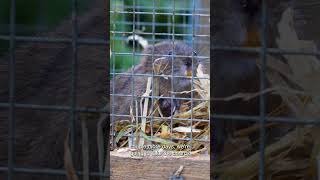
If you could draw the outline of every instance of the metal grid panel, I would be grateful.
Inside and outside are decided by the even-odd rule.
[[[0,104],[1,108],[7,108],[9,109],[10,139],[8,149],[8,167],[1,167],[0,171],[8,171],[8,179],[12,179],[14,172],[60,174],[65,174],[65,171],[34,169],[14,168],[14,151],[15,123],[15,108],[26,108],[59,111],[69,111],[74,116],[70,121],[70,125],[73,121],[75,112],[100,112],[104,113],[108,111],[106,109],[84,108],[76,108],[75,103],[74,94],[72,94],[72,101],[71,106],[48,106],[24,104],[16,104],[15,101],[15,43],[19,41],[30,42],[57,43],[72,43],[74,55],[74,63],[72,67],[74,74],[74,80],[71,85],[74,93],[76,93],[74,87],[76,82],[75,77],[77,69],[76,70],[77,60],[77,46],[80,44],[105,45],[109,44],[106,40],[92,39],[77,39],[76,19],[77,15],[75,10],[76,6],[76,0],[73,1],[73,22],[74,24],[73,35],[72,39],[64,38],[27,37],[20,37],[15,35],[15,7],[16,3],[15,0],[11,0],[10,23],[10,36],[0,36],[1,40],[10,40],[10,53],[11,57],[10,64],[10,95],[9,102]],[[265,147],[265,129],[264,125],[266,120],[274,122],[310,124],[318,124],[317,119],[299,119],[271,117],[265,117],[265,97],[261,94],[260,116],[247,116],[225,115],[214,115],[213,118],[221,118],[243,120],[260,121],[260,135],[261,140],[260,151],[260,167],[259,178],[264,180],[264,157],[263,155]],[[211,50],[236,51],[261,53],[262,64],[263,68],[261,68],[261,78],[262,82],[260,86],[261,91],[265,88],[265,68],[266,54],[270,53],[283,54],[287,54],[319,56],[320,52],[313,52],[277,49],[266,47],[267,36],[266,31],[266,24],[267,20],[266,9],[266,0],[263,0],[263,9],[262,20],[264,25],[263,38],[263,43],[261,48],[251,48],[229,47],[215,47],[211,44]],[[152,33],[151,34],[141,33],[147,35],[170,35],[170,33],[158,33],[160,34]],[[195,14],[186,14],[180,13],[180,15],[197,15]],[[127,33],[134,34],[134,32],[118,32],[120,33]],[[179,34],[172,33],[171,35],[179,36]],[[136,12],[133,14],[144,14],[142,13]],[[182,36],[190,36],[190,34],[185,34]],[[92,173],[92,175],[100,175],[97,173]],[[161,13],[165,15],[171,13]],[[151,13],[153,16],[157,13]],[[111,32],[111,33],[116,34],[117,32]],[[155,24],[153,25],[157,26],[160,24]]]
[[[232,120],[243,122],[259,122],[259,171],[258,176],[259,180],[263,180],[266,179],[265,174],[265,166],[266,168],[265,160],[266,138],[266,122],[272,122],[288,124],[303,125],[319,125],[319,118],[300,118],[288,117],[266,116],[266,102],[267,100],[264,93],[259,93],[259,116],[238,115],[220,114],[211,114],[211,119],[221,119],[225,121]],[[290,55],[313,56],[318,56],[320,55],[319,51],[305,50],[286,49],[274,48],[267,47],[268,39],[268,23],[269,19],[268,8],[268,0],[261,0],[261,6],[262,12],[260,17],[262,29],[261,38],[261,43],[260,47],[250,47],[228,46],[218,46],[214,44],[210,44],[210,50],[213,52],[219,51],[234,52],[240,52],[249,53],[260,54],[261,67],[260,70],[260,88],[259,92],[263,92],[266,88],[266,68],[267,56],[268,54],[279,55]],[[210,112],[214,113],[214,109]],[[214,96],[211,101],[215,99]],[[214,53],[210,54],[213,55]]]
[[[71,117],[69,123],[71,152],[74,156],[75,134],[75,124],[77,112],[83,112],[88,113],[92,112],[101,113],[109,113],[108,108],[99,108],[77,107],[76,99],[77,93],[76,89],[77,83],[78,61],[78,45],[108,46],[110,42],[104,39],[83,38],[79,38],[78,25],[78,4],[77,0],[72,0],[72,38],[39,37],[25,36],[16,36],[16,0],[11,0],[10,11],[10,35],[0,35],[0,40],[4,40],[9,41],[10,45],[9,50],[10,57],[9,68],[9,102],[0,102],[0,108],[5,108],[9,109],[9,117],[8,119],[9,123],[8,155],[8,167],[0,167],[0,171],[8,173],[8,180],[14,179],[15,173],[36,174],[50,175],[54,176],[59,175],[66,175],[67,173],[65,170],[37,168],[27,168],[16,167],[15,162],[15,145],[16,127],[15,123],[16,109],[29,109],[38,110],[61,111],[66,111],[70,113]],[[72,73],[72,81],[70,85],[71,92],[70,93],[70,106],[52,105],[25,104],[17,103],[15,98],[16,70],[16,62],[15,58],[16,42],[25,42],[54,43],[59,43],[72,44],[72,64],[70,68]],[[98,172],[89,172],[89,176],[96,177],[109,177],[109,174]],[[83,171],[77,171],[77,175],[84,175]],[[99,158],[100,163],[104,161]],[[99,151],[104,152],[100,148]]]
[[[111,21],[110,37],[112,53],[111,59],[112,63],[110,74],[112,78],[111,95],[112,102],[117,103],[117,99],[123,97],[131,98],[131,104],[135,104],[134,99],[141,98],[142,95],[135,94],[133,90],[136,84],[134,77],[152,78],[152,85],[156,77],[179,78],[186,77],[173,74],[173,68],[174,58],[182,57],[194,59],[194,55],[188,56],[178,55],[156,54],[154,51],[155,44],[165,40],[171,40],[174,48],[175,42],[179,39],[189,42],[189,46],[193,49],[200,46],[209,45],[209,30],[210,26],[206,24],[200,24],[195,21],[200,17],[210,19],[209,8],[202,8],[196,9],[196,4],[201,2],[196,0],[184,1],[185,5],[189,3],[188,7],[181,7],[176,4],[182,1],[170,1],[164,0],[158,1],[154,0],[150,1],[149,5],[143,5],[140,0],[133,0],[131,5],[126,4],[122,1],[113,0],[113,5],[111,8],[110,14],[114,16],[119,16],[121,20],[115,20]],[[135,58],[149,57],[153,60],[160,57],[167,57],[171,59],[171,75],[156,75],[153,71],[149,74],[134,72],[135,62]],[[149,42],[152,53],[139,52],[137,41],[133,41],[132,52],[125,52],[115,50],[116,43],[124,43],[121,45],[125,46],[126,37],[130,35],[134,37],[142,36]],[[154,109],[154,103],[158,98],[170,100],[170,105],[175,100],[191,100],[191,117],[194,115],[192,110],[195,106],[193,102],[206,100],[194,97],[192,92],[191,97],[185,98],[175,97],[171,96],[167,97],[156,95],[154,93],[154,86],[152,86],[151,95],[146,97],[150,98],[151,104],[151,113]],[[114,148],[116,147],[115,138],[116,134],[115,129],[116,123],[120,118],[127,119],[131,119],[131,114],[124,114],[115,112],[115,106],[111,104],[111,112],[110,114],[112,122],[111,139]],[[117,92],[116,83],[116,76],[131,77],[132,81],[127,85],[131,87],[131,93],[127,94]],[[154,122],[161,119],[169,122],[170,133],[172,134],[173,116],[158,118],[152,114],[147,116],[135,114],[134,118],[149,118],[151,127],[150,138],[154,138],[153,125]],[[121,61],[123,57],[131,58],[132,70],[125,72],[116,69],[116,61]],[[189,124],[196,122],[211,122],[207,120],[193,118],[173,118],[176,120],[182,120]],[[191,136],[187,138],[169,138],[172,140],[183,140],[187,142],[193,140],[207,142],[210,140],[200,140]],[[210,59],[208,54],[203,55],[199,53],[198,59],[205,61]],[[201,34],[195,30],[202,28],[207,29],[207,34]],[[162,16],[167,19],[165,22],[160,22],[156,17]],[[194,76],[191,77],[192,86],[194,79],[202,79]],[[173,91],[175,85],[171,80],[171,91]],[[132,20],[125,19],[124,16],[132,16]],[[143,27],[150,27],[145,31],[139,31]],[[131,135],[127,135],[128,138],[134,139],[132,132]],[[118,26],[129,26],[128,29],[118,27]],[[156,30],[162,27],[168,27],[160,31]],[[150,21],[144,21],[144,18],[150,18]],[[158,4],[161,3],[166,4],[166,7]],[[177,21],[178,17],[181,17],[182,21]],[[203,38],[204,40],[197,40],[197,38]],[[137,138],[142,137],[138,135]]]

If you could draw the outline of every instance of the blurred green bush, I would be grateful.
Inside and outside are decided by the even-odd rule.
[[[189,30],[185,27],[182,27],[181,24],[189,24],[191,16],[184,16],[178,15],[172,16],[172,12],[179,13],[186,13],[186,10],[180,10],[188,8],[190,4],[188,0],[184,1],[175,1],[175,11],[173,8],[173,1],[171,0],[131,0],[111,0],[110,5],[111,10],[115,12],[110,14],[110,31],[121,32],[132,32],[159,33],[173,33],[173,26],[172,22],[174,16],[174,34],[183,34]],[[110,45],[112,52],[126,54],[128,55],[113,55],[110,62],[110,71],[112,72],[114,67],[115,72],[124,71],[133,65],[138,63],[141,57],[139,56],[133,56],[133,51],[139,53],[143,48],[135,46],[135,51],[130,45],[126,43],[126,38],[132,34],[118,33],[110,33],[111,37],[111,45]],[[147,35],[143,34],[142,37],[147,39],[149,44],[153,44],[153,39],[158,40],[163,39],[171,39],[173,35]],[[169,15],[165,14],[156,14],[154,18],[152,14],[137,14],[133,15],[133,12],[145,12],[152,13],[154,8],[156,13],[170,13]],[[174,36],[175,40],[182,39],[184,38],[181,36]],[[120,12],[131,12],[129,13],[118,13]],[[152,23],[156,23],[153,28]],[[155,7],[153,3],[153,2],[155,2]]]
[[[29,35],[42,29],[49,29],[53,27],[59,23],[59,22],[67,17],[71,14],[71,0],[16,0],[16,19],[17,29],[16,31],[17,35]],[[9,35],[10,11],[10,0],[0,0],[0,35]],[[78,0],[79,13],[84,12],[87,8],[89,0]],[[8,48],[8,41],[0,41],[0,53],[5,53]],[[39,27],[44,27],[40,29]]]

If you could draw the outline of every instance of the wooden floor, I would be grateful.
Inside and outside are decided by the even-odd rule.
[[[181,174],[185,180],[210,180],[210,165],[209,156],[204,157],[176,158],[139,158],[131,158],[127,156],[123,156],[121,157],[111,152],[111,180],[125,180],[129,179],[136,180],[167,180],[178,170],[181,165],[184,167]]]

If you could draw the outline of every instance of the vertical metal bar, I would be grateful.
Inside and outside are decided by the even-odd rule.
[[[183,34],[187,34],[188,27],[187,20],[187,16],[185,15],[184,14],[183,19],[182,30]],[[183,9],[182,13],[187,14],[188,13],[187,9],[189,8],[184,8],[186,9]],[[186,39],[185,36],[184,39]]]
[[[167,17],[167,21],[168,27],[167,25],[167,30],[168,36],[167,34],[168,38],[167,36],[168,40],[170,37],[170,35],[169,35],[171,31],[171,19],[169,15]]]
[[[141,22],[140,17],[141,15],[139,13],[135,16],[137,16],[136,28],[139,30],[141,30],[140,23]],[[144,5],[140,6],[140,1],[139,0],[135,0],[138,2],[136,2],[137,6],[136,4],[137,9],[135,9],[139,12],[141,12],[141,9],[144,9],[140,7],[145,7],[143,6]]]
[[[88,129],[86,123],[86,119],[82,119],[81,122],[82,140],[82,149],[83,167],[83,180],[89,180],[89,144]],[[100,162],[103,160],[99,159],[99,163]],[[100,171],[98,172],[102,173],[104,172]]]
[[[99,161],[99,173],[104,173],[102,174],[107,176],[108,177],[104,177],[100,176],[100,180],[105,180],[110,179],[110,117],[108,112],[106,116],[102,116],[98,123],[97,136],[98,155]],[[110,20],[110,3],[112,2],[107,2],[106,5],[106,12],[107,10],[106,18]],[[107,63],[109,63],[111,58],[109,52],[111,51],[110,46],[110,39],[108,39],[107,46],[107,50],[110,50],[106,52],[109,53],[109,58],[107,58]],[[106,76],[107,83],[110,87],[110,78],[109,74],[110,69],[109,68],[110,64],[108,64],[107,67],[107,78]],[[110,95],[107,101],[107,105],[104,107],[109,107],[109,113],[110,111]],[[111,88],[107,87],[106,94],[109,95],[110,93],[110,89]],[[110,33],[107,29],[106,36],[106,37],[110,38]],[[110,21],[106,21],[106,25],[110,28]],[[103,133],[103,130],[105,130],[105,133]]]
[[[193,89],[194,78],[195,74],[193,73],[194,65],[194,53],[192,53],[192,62],[191,67],[192,65],[191,88],[191,120],[190,124],[191,130],[190,136],[191,140],[189,144],[190,144],[190,151],[192,151],[192,143],[191,143],[193,139],[193,133],[192,129],[193,121],[193,109],[194,105],[193,100]],[[192,50],[194,51],[195,34],[195,11],[196,9],[195,0],[193,0],[192,3],[193,3],[192,18]]]
[[[134,95],[135,97],[134,88],[135,90],[134,85],[134,77],[135,79],[134,73],[135,65],[134,67],[135,59],[135,52],[136,48],[135,50],[136,29],[136,12],[135,14],[136,8],[136,3],[135,1],[137,0],[133,0],[133,25],[132,29],[133,28],[132,32],[133,36],[133,41],[132,64],[131,74],[132,80],[132,84],[131,82],[132,88],[132,97],[131,101],[132,109],[134,106],[134,102],[135,104],[134,98],[135,100]],[[133,143],[134,141],[134,133],[132,127],[131,129],[131,137]],[[139,144],[140,142],[141,138],[140,140],[139,138]]]
[[[72,77],[71,84],[71,90],[70,94],[71,100],[71,110],[70,112],[71,118],[69,123],[70,131],[71,152],[74,158],[75,142],[75,134],[76,128],[75,130],[76,112],[76,107],[77,89],[76,91],[77,86],[77,82],[78,64],[78,55],[77,51],[78,45],[78,30],[77,7],[78,3],[77,0],[72,0],[72,56],[71,79]]]
[[[152,53],[152,68],[153,66],[152,71],[152,90],[151,94],[152,92],[151,107],[151,111],[149,112],[152,112],[151,115],[150,125],[151,129],[150,127],[151,133],[151,140],[153,137],[153,119],[154,103],[154,90],[155,92],[154,88],[155,84],[154,86],[154,53],[155,37],[155,7],[156,9],[155,4],[155,0],[153,0],[153,6],[152,10],[153,8],[152,19],[152,46],[153,44]],[[159,82],[158,80],[157,83]]]
[[[189,11],[192,10],[193,12],[194,2],[193,0],[190,0],[188,3],[190,7],[191,8],[186,8],[188,9],[187,14],[191,14],[190,13]],[[192,13],[191,19],[188,15],[189,20],[188,18],[188,23],[187,27],[189,27],[190,23],[192,28],[194,13]],[[192,34],[192,32],[193,30],[189,28],[187,28],[186,33],[187,34]],[[192,37],[188,36],[184,37],[188,40],[188,45],[190,40],[191,42],[193,37],[192,35]]]
[[[116,62],[114,53],[112,49],[111,48],[112,56],[111,54],[112,62],[112,94],[115,94],[115,88],[116,84],[115,77],[115,64]],[[114,115],[112,115],[111,120],[112,120],[112,124],[111,135],[112,148],[115,148],[115,140],[114,136],[115,132],[115,119]],[[111,17],[112,21],[113,32],[114,31],[116,31],[116,28],[114,19],[115,14],[112,14],[113,17]],[[113,33],[112,46],[114,49],[115,47],[115,33]],[[112,106],[112,110],[111,113],[114,114],[115,114],[115,109],[113,105],[111,103],[110,106]],[[114,0],[112,4],[114,6],[110,9],[115,9],[116,7],[116,3]],[[115,96],[112,96],[112,102],[115,102]]]
[[[262,37],[261,58],[260,79],[260,92],[264,91],[266,82],[266,70],[267,50],[267,2],[266,0],[262,0],[262,15],[261,19],[262,27]],[[259,103],[260,109],[260,144],[259,148],[260,152],[259,173],[259,180],[264,180],[265,174],[265,125],[266,113],[265,104],[266,100],[264,94],[265,93],[260,93],[260,101],[259,99],[260,105]]]
[[[10,55],[9,70],[9,129],[8,150],[8,180],[12,180],[14,175],[15,155],[15,121],[16,123],[15,114],[15,82],[16,84],[15,79],[16,79],[15,74],[16,69],[15,48],[15,41],[16,25],[15,21],[16,15],[16,0],[11,0],[10,11],[10,42],[9,51]]]
[[[173,79],[174,73],[173,75],[174,69],[175,52],[175,0],[173,0],[173,4],[172,21],[172,40],[173,42],[172,55],[171,59],[172,57],[171,66],[172,66],[171,73],[171,91],[172,92],[175,92],[174,91],[174,86]],[[172,94],[172,93],[171,94],[171,109],[170,107],[171,111],[170,126],[170,134],[172,134],[173,126],[173,107],[172,109],[173,103],[173,98],[174,98]],[[172,137],[171,135],[171,139],[172,141]]]

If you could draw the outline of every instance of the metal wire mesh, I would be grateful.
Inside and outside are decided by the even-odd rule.
[[[319,51],[315,50],[288,49],[284,49],[268,47],[268,40],[275,37],[269,37],[268,30],[270,24],[269,20],[273,18],[273,14],[269,14],[271,11],[271,7],[268,7],[268,0],[261,0],[261,15],[259,16],[260,20],[259,20],[261,27],[261,43],[259,47],[251,47],[229,46],[221,46],[210,43],[211,57],[214,57],[214,52],[222,52],[222,51],[230,53],[237,52],[257,54],[261,55],[260,56],[260,72],[259,109],[259,116],[254,116],[230,114],[220,114],[214,113],[214,106],[213,109],[213,114],[211,114],[211,119],[213,122],[218,119],[219,120],[227,121],[234,120],[240,122],[257,122],[259,125],[259,158],[259,169],[258,176],[259,180],[266,179],[266,150],[266,123],[273,122],[277,123],[301,125],[319,125],[319,118],[307,118],[283,117],[271,116],[266,114],[266,103],[267,99],[264,93],[262,93],[267,87],[267,75],[266,71],[267,67],[268,55],[288,55],[311,56],[319,56]],[[215,157],[211,157],[211,161],[216,161]],[[215,123],[212,123],[214,127]]]
[[[101,46],[109,46],[109,41],[105,39],[91,38],[80,38],[79,35],[78,24],[79,26],[78,17],[78,0],[72,0],[71,4],[72,22],[72,38],[47,37],[25,36],[18,36],[16,33],[17,29],[16,18],[16,8],[17,4],[16,0],[11,0],[10,11],[10,26],[9,35],[0,35],[0,40],[9,41],[10,46],[9,49],[10,58],[9,67],[9,102],[0,102],[0,108],[8,109],[9,115],[8,121],[9,126],[8,145],[8,167],[0,167],[0,172],[7,172],[9,180],[15,179],[15,174],[31,174],[50,175],[54,176],[61,175],[65,176],[67,173],[65,169],[60,169],[17,167],[15,159],[16,155],[16,113],[17,109],[26,109],[48,111],[69,112],[70,116],[69,124],[70,132],[70,148],[73,156],[75,149],[75,122],[77,118],[77,113],[80,112],[90,113],[88,112],[103,113],[107,113],[110,111],[106,108],[84,107],[77,106],[76,98],[77,96],[78,66],[78,46],[82,45]],[[72,63],[70,67],[72,76],[72,80],[70,83],[70,96],[69,94],[70,105],[42,105],[38,104],[16,103],[16,55],[16,42],[37,42],[45,44],[55,43],[66,44],[72,44]],[[109,177],[109,174],[101,172],[89,172],[89,176],[96,177]],[[77,171],[77,175],[83,175],[84,171]],[[101,158],[99,161],[104,162]]]
[[[137,99],[146,98],[150,98],[151,104],[148,112],[154,112],[156,109],[154,103],[160,99],[167,99],[171,105],[177,100],[191,101],[191,114],[193,114],[192,109],[198,101],[206,101],[198,97],[194,97],[192,92],[190,97],[180,97],[156,95],[154,93],[154,86],[152,86],[150,95],[144,96],[141,94],[135,94],[133,89],[140,88],[136,83],[134,78],[151,78],[151,84],[153,85],[157,77],[166,78],[184,78],[187,76],[177,75],[173,74],[174,58],[188,58],[195,59],[194,55],[179,55],[158,54],[154,52],[155,46],[157,43],[169,40],[173,45],[179,41],[178,40],[186,42],[193,50],[197,51],[199,61],[209,62],[209,24],[201,23],[200,19],[204,19],[209,23],[210,11],[208,7],[201,6],[204,2],[208,3],[210,1],[196,1],[192,0],[184,1],[169,1],[165,0],[159,1],[153,0],[149,2],[140,0],[135,0],[130,3],[122,1],[113,0],[110,13],[114,17],[111,21],[110,37],[111,58],[110,76],[112,84],[110,92],[112,102],[110,115],[112,121],[111,140],[113,144],[113,149],[117,147],[116,137],[119,132],[115,130],[117,123],[122,120],[131,120],[133,115],[135,119],[141,119],[145,118],[150,119],[151,132],[148,135],[150,139],[155,138],[155,133],[152,126],[159,120],[167,120],[171,135],[173,130],[173,120],[185,121],[190,126],[196,122],[205,122],[209,123],[209,119],[201,119],[193,118],[193,115],[189,118],[158,117],[150,113],[150,115],[145,115],[137,113],[130,113],[129,109],[120,113],[115,110],[115,103],[124,103],[118,98],[128,98],[126,103],[130,103],[133,107]],[[141,59],[150,56],[153,61],[152,65],[155,59],[163,57],[171,59],[171,74],[160,75],[153,72],[145,74],[133,71]],[[117,82],[116,77],[124,78],[131,77],[131,81],[127,85],[131,93],[123,93],[117,87]],[[192,137],[192,132],[191,135],[184,138],[170,137],[169,140],[182,140],[187,143],[193,141],[200,141],[209,143],[209,139],[199,139]],[[138,37],[141,37],[149,43],[149,47],[152,49],[152,53],[145,53],[140,46]],[[136,138],[141,138],[141,135],[136,136],[132,131],[124,136],[133,142],[128,146],[137,147],[139,146],[132,141]],[[116,45],[121,44],[121,47],[125,46],[129,46],[127,38],[131,36],[134,40],[131,49],[125,52],[122,47],[120,50]],[[126,62],[133,68],[127,71],[117,66],[117,62]],[[193,74],[190,80],[192,85],[195,79],[208,79],[199,77]],[[170,89],[173,93],[176,85],[171,81]],[[133,125],[139,122],[129,121]],[[173,48],[171,52],[176,52]],[[150,142],[145,143],[150,145]]]
[[[0,40],[10,41],[10,79],[9,90],[10,88],[9,102],[1,102],[0,107],[9,109],[9,135],[8,158],[8,167],[0,167],[0,171],[8,172],[8,179],[13,179],[14,173],[18,172],[29,173],[60,175],[65,175],[65,170],[39,169],[17,168],[14,161],[15,151],[14,141],[15,139],[15,111],[19,108],[59,111],[65,111],[70,113],[72,118],[70,119],[71,137],[74,137],[74,131],[75,112],[96,112],[107,113],[108,109],[97,108],[76,107],[75,97],[77,92],[75,88],[76,84],[77,62],[77,48],[80,44],[97,45],[104,46],[109,44],[108,40],[100,39],[82,39],[78,38],[76,4],[77,0],[73,0],[72,12],[73,12],[73,34],[72,38],[27,37],[23,36],[16,36],[16,25],[15,21],[16,9],[16,0],[11,0],[10,21],[10,36],[1,35]],[[71,86],[72,92],[69,97],[71,101],[70,106],[48,106],[33,104],[23,104],[15,102],[15,54],[16,42],[66,43],[72,43],[73,49],[73,63],[72,65],[73,79]],[[209,28],[209,25],[197,23],[194,17],[200,17],[209,18],[210,9],[204,8],[195,10],[195,6],[198,1],[193,0],[188,8],[177,7],[173,5],[171,10],[166,7],[155,7],[155,0],[148,6],[142,5],[136,0],[133,5],[115,4],[111,9],[110,14],[125,14],[134,16],[134,21],[130,21],[124,20],[111,22],[110,38],[111,44],[118,41],[123,42],[128,39],[123,35],[137,35],[146,36],[145,39],[153,44],[164,39],[172,39],[181,38],[192,43],[192,46],[199,45],[209,45],[210,34],[196,34],[196,29],[201,28]],[[225,115],[221,114],[216,114],[210,118],[231,119],[242,121],[254,121],[260,123],[260,164],[259,179],[264,179],[265,169],[264,157],[265,141],[265,121],[272,122],[303,124],[320,124],[318,119],[304,118],[265,117],[265,97],[261,93],[260,100],[260,116]],[[228,47],[220,47],[210,44],[210,51],[236,51],[257,53],[261,54],[262,67],[261,70],[261,82],[260,91],[265,89],[265,73],[266,54],[286,54],[299,55],[320,56],[320,52],[278,49],[266,47],[267,35],[266,31],[267,19],[267,10],[266,0],[263,0],[262,22],[263,26],[262,43],[262,47],[256,48]],[[112,51],[111,58],[113,62],[119,57],[127,56],[132,57],[132,64],[134,64],[134,58],[147,55],[142,53],[136,52],[136,44],[133,40],[133,52],[122,52]],[[116,67],[116,62],[111,65],[112,70],[110,75],[114,78],[116,75],[143,76],[149,76],[144,74],[122,73],[117,72]],[[114,103],[117,96],[122,96],[137,97],[133,94],[117,94],[113,88],[111,95]],[[116,116],[130,118],[130,114],[113,114],[111,111],[112,122],[114,126]],[[118,30],[114,27],[121,25],[132,26],[132,31]],[[167,16],[167,22],[156,22],[154,18],[159,15]],[[152,22],[141,22],[142,15],[152,16]],[[135,30],[143,27],[151,27],[151,32],[138,32]],[[175,23],[173,16],[181,16],[183,19],[182,23]],[[156,32],[155,28],[162,27],[166,28],[166,32]],[[89,175],[96,176],[104,176],[104,174],[94,172]],[[208,54],[198,56],[198,58],[209,59]],[[114,147],[114,129],[112,129],[111,136]],[[175,32],[175,28],[185,29],[183,32]],[[207,41],[195,41],[196,38],[203,38]],[[151,100],[160,98],[160,96],[151,96]],[[152,54],[147,54],[154,57],[163,55]],[[191,97],[192,101],[202,100]],[[202,121],[197,118],[190,121]],[[71,138],[71,144],[74,144],[74,138]],[[126,10],[117,10],[120,9],[132,9],[132,11]],[[158,75],[152,74],[151,77],[157,77]],[[178,98],[166,97],[173,100]],[[193,138],[183,139],[188,141]],[[130,85],[134,88],[134,82]],[[189,121],[191,119],[179,119]],[[179,98],[182,100],[189,100],[183,98]],[[192,22],[188,21],[191,17]],[[165,12],[156,12],[161,10]],[[194,76],[192,80],[197,79]]]

